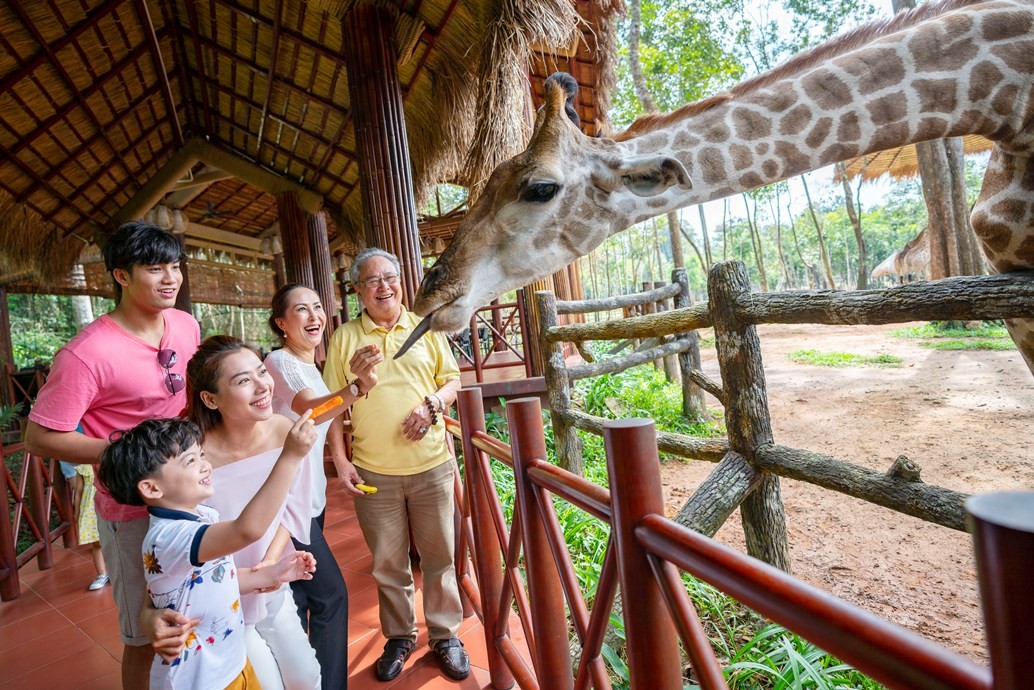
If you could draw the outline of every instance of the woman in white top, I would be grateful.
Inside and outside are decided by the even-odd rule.
[[[327,319],[319,297],[313,290],[298,284],[286,284],[278,290],[272,300],[269,324],[274,333],[282,339],[283,347],[266,356],[265,364],[275,383],[273,403],[273,411],[293,419],[340,394],[346,407],[377,384],[375,367],[384,357],[375,346],[356,352],[350,364],[355,379],[339,391],[329,392],[315,363],[315,351],[321,340]],[[323,466],[324,443],[331,425],[329,421],[317,425],[319,436],[310,453],[310,523],[308,539],[294,535],[294,547],[314,554],[318,564],[314,578],[292,588],[299,615],[321,666],[324,690],[340,690],[347,686],[347,591],[343,577],[323,534],[327,481]],[[340,426],[335,423],[335,436],[330,445],[338,476],[346,492],[358,496],[364,495],[354,485],[363,482],[354,466],[345,458]],[[339,414],[345,410],[343,406],[334,411]]]
[[[212,466],[213,495],[205,502],[227,520],[236,518],[266,480],[282,449],[293,422],[272,412],[273,383],[257,354],[240,340],[219,334],[203,341],[187,366],[188,417],[201,428],[203,453]],[[296,610],[289,587],[282,585],[264,592],[240,592],[245,625],[244,636],[248,657],[263,688],[270,690],[314,690],[321,686],[319,664],[301,626],[297,624]],[[289,534],[305,535],[309,527],[308,510],[311,500],[304,459],[276,520],[259,540],[233,555],[237,568],[253,568],[269,559],[276,563],[289,543]]]

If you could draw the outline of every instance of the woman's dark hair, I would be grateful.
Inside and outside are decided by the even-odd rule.
[[[105,242],[102,250],[106,269],[112,276],[114,270],[121,269],[128,272],[136,265],[154,265],[181,262],[184,258],[183,249],[178,239],[172,234],[156,225],[141,221],[132,221],[122,225]],[[116,302],[121,299],[121,286],[115,281]]]
[[[115,500],[124,505],[139,506],[145,505],[138,489],[138,482],[159,474],[162,466],[200,441],[201,432],[191,420],[178,419],[153,419],[145,420],[130,430],[113,432],[110,437],[111,443],[103,452],[97,477]]]
[[[270,306],[271,312],[268,323],[271,330],[283,343],[285,336],[285,332],[276,324],[276,319],[284,317],[289,306],[288,301],[290,294],[295,290],[301,288],[312,289],[300,283],[287,283],[279,288],[272,297]]]
[[[258,356],[258,352],[237,338],[225,335],[214,335],[205,339],[187,364],[187,416],[200,430],[202,437],[221,422],[221,415],[218,410],[210,409],[201,399],[200,395],[203,390],[213,394],[218,392],[218,382],[223,361],[228,356],[246,349]]]

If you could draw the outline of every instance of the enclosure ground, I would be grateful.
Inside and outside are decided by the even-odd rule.
[[[923,481],[971,494],[1034,488],[1034,433],[1032,429],[1034,379],[1017,351],[940,351],[921,347],[918,341],[889,336],[902,325],[858,326],[767,325],[759,327],[775,442],[825,454],[883,472],[900,453],[921,465]],[[987,659],[970,536],[799,481],[782,479],[794,576],[979,661]],[[787,353],[804,348],[869,355],[894,354],[905,360],[900,367],[831,368],[791,363]],[[714,466],[709,463],[669,462],[661,468],[668,512],[673,515]],[[717,539],[741,551],[745,549],[738,511],[719,531]],[[703,349],[703,368],[710,377],[720,380],[714,349]]]

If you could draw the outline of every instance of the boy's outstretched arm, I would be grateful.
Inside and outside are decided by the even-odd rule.
[[[265,482],[235,520],[221,521],[208,527],[201,539],[197,556],[199,562],[206,562],[238,551],[261,538],[277,515],[284,501],[302,459],[307,455],[318,435],[310,418],[312,411],[307,411],[294,424],[288,435],[282,452]]]
[[[297,551],[289,554],[281,559],[277,563],[238,571],[238,584],[242,594],[268,590],[296,580],[311,580],[316,568],[316,560],[309,552]]]

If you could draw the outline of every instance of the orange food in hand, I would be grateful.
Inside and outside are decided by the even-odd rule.
[[[336,396],[313,409],[311,418],[315,418],[339,406],[343,403],[343,398],[340,396]]]

